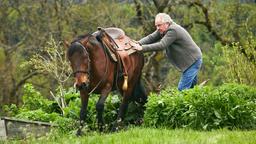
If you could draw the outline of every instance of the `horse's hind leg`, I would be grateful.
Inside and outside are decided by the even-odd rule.
[[[101,95],[96,105],[97,114],[98,126],[99,130],[102,131],[103,131],[104,123],[103,115],[104,107],[104,103],[107,97],[107,95]]]
[[[112,129],[112,131],[118,131],[121,126],[123,121],[128,108],[129,101],[131,94],[131,92],[129,91],[125,91],[127,92],[123,93],[123,98],[119,108],[118,115],[117,119]]]
[[[124,120],[124,117],[126,112],[128,108],[128,100],[129,102],[128,96],[124,96],[122,100],[121,104],[119,108],[119,112],[118,115],[117,120],[122,121]]]
[[[137,102],[142,105],[144,105],[147,101],[147,94],[143,85],[140,80],[139,80],[135,87],[133,92],[132,95],[132,96],[135,100]]]
[[[88,98],[89,98],[87,93],[83,91],[80,91],[81,102],[82,104],[80,111],[80,126],[78,130],[77,131],[77,136],[83,135],[82,134],[82,129],[84,125],[86,118],[86,114],[88,102]]]

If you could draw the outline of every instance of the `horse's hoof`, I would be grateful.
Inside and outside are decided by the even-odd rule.
[[[143,118],[139,118],[141,119],[137,119],[135,122],[135,125],[142,125],[144,122]]]
[[[82,130],[80,129],[78,129],[76,135],[77,136],[82,136],[83,134]]]
[[[101,127],[98,129],[100,133],[104,132],[104,128],[102,127]]]
[[[111,130],[111,132],[115,132],[119,131],[119,128],[117,127],[113,127]]]

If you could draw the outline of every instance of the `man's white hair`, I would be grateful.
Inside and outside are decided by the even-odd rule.
[[[155,20],[160,20],[164,23],[172,23],[173,21],[169,15],[165,13],[158,13],[155,18]]]

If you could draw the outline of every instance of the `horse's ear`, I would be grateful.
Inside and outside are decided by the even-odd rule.
[[[65,48],[69,48],[70,47],[70,43],[66,40],[64,40],[63,43]]]

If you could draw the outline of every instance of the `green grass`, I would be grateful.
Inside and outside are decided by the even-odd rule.
[[[170,130],[164,129],[140,128],[130,128],[130,129],[116,133],[105,134],[95,133],[89,133],[84,136],[80,137],[76,137],[75,135],[63,135],[53,134],[46,137],[42,137],[38,139],[32,138],[24,140],[16,140],[0,141],[0,143],[16,143],[20,144],[20,143],[24,144],[28,143],[37,144],[47,144],[51,143],[54,144],[58,143],[63,144],[106,144],[256,144],[256,131],[232,131],[224,129],[220,130],[208,131],[198,131],[183,129]]]

